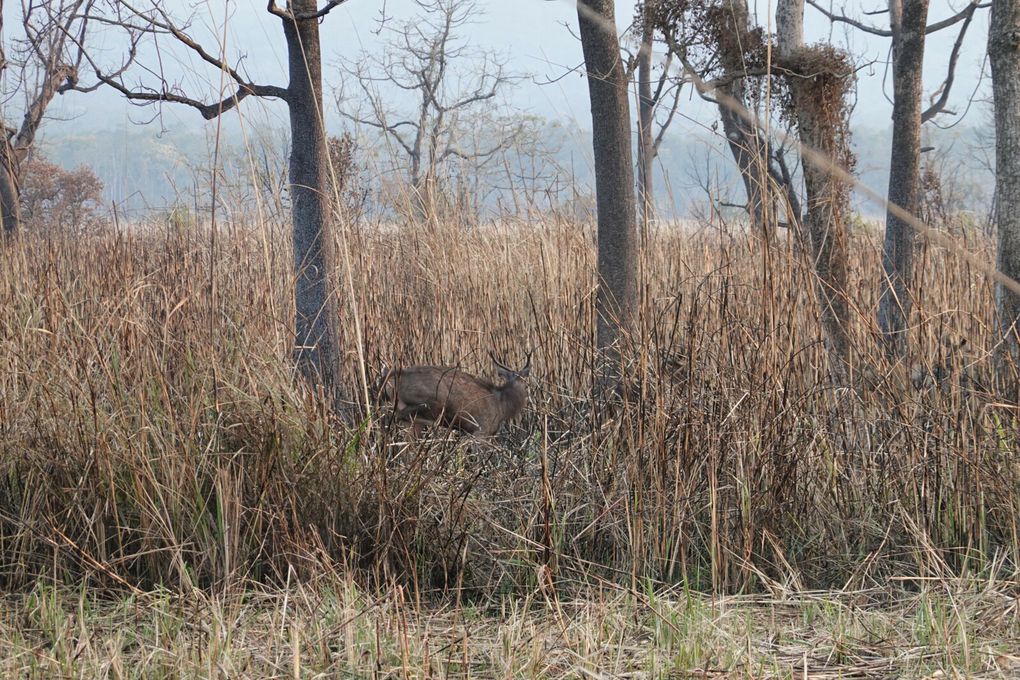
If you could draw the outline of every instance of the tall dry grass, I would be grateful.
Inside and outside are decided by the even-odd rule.
[[[833,387],[819,330],[812,274],[787,243],[764,245],[712,228],[655,232],[643,251],[640,337],[634,339],[635,391],[624,406],[591,396],[594,240],[590,227],[551,220],[541,223],[454,229],[363,226],[345,238],[352,268],[337,273],[350,395],[361,393],[360,355],[374,371],[383,363],[443,363],[487,373],[489,348],[513,362],[535,349],[531,398],[523,420],[488,447],[439,433],[413,444],[381,418],[346,426],[293,386],[289,357],[291,304],[286,232],[270,224],[210,232],[181,223],[75,240],[30,236],[5,246],[0,267],[0,580],[6,588],[83,578],[111,586],[208,587],[249,579],[280,580],[341,565],[377,579],[406,581],[420,593],[449,589],[476,594],[516,592],[547,579],[565,586],[581,581],[666,582],[720,590],[867,585],[891,577],[1015,570],[1020,560],[1020,463],[1016,451],[1016,402],[990,392],[993,309],[990,285],[951,254],[930,247],[920,256],[915,359],[910,366],[887,367],[878,353],[872,320],[881,262],[874,234],[854,234],[851,299],[855,306],[853,387]],[[988,242],[960,237],[960,245],[990,257]],[[962,348],[943,339],[953,334],[967,339]]]

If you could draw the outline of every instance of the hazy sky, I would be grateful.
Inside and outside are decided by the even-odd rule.
[[[580,46],[574,36],[577,21],[574,0],[478,0],[479,14],[468,38],[477,47],[499,51],[509,59],[509,69],[531,75],[512,94],[512,105],[575,126],[590,128],[586,83],[578,68],[582,59]],[[177,8],[181,17],[194,14],[193,32],[214,47],[214,36],[226,36],[226,53],[236,59],[242,55],[244,68],[257,82],[285,84],[284,47],[278,19],[266,13],[263,0],[174,0],[166,5]],[[339,82],[337,62],[382,48],[378,30],[381,17],[397,21],[413,18],[417,9],[413,0],[349,0],[330,14],[322,26],[323,52],[327,85]],[[806,20],[807,41],[829,40],[848,47],[863,62],[875,62],[861,71],[855,123],[888,128],[891,107],[884,94],[888,41],[839,25],[834,27],[817,11],[808,6]],[[108,127],[151,118],[151,112],[128,108],[115,92],[102,90],[97,94],[62,98],[53,111],[66,120],[53,126],[52,133],[58,134],[78,128]],[[961,59],[950,108],[962,112],[978,81],[984,55],[987,18],[986,9],[973,21]],[[181,73],[185,88],[211,96],[219,86],[219,73],[195,62],[190,55],[172,47],[161,54],[161,64],[169,72]],[[925,66],[927,91],[932,93],[941,81],[956,32],[956,27],[929,37]],[[699,101],[689,101],[681,109],[690,118],[677,120],[673,135],[710,122],[711,115]],[[173,129],[176,125],[198,126],[204,124],[196,112],[171,105],[165,108],[164,124]],[[932,0],[930,14],[932,22],[950,15],[965,5],[966,0]],[[882,22],[886,16],[865,17],[862,11],[882,7],[881,1],[846,2],[847,12],[870,21]],[[269,104],[261,110],[245,101],[246,115],[265,116],[284,122],[282,106]],[[617,2],[618,25],[621,31],[631,22],[634,2]],[[774,0],[750,3],[763,25],[774,10]],[[972,111],[971,124],[984,120],[982,111]],[[111,54],[116,51],[112,39],[103,45]]]

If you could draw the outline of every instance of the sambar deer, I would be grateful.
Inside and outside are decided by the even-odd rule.
[[[528,395],[523,380],[530,374],[531,352],[522,368],[514,370],[499,361],[489,352],[498,374],[504,381],[500,386],[453,367],[435,366],[413,366],[383,373],[381,380],[381,394],[388,402],[394,404],[395,414],[399,420],[411,423],[414,436],[418,436],[423,425],[434,424],[482,436],[493,436],[505,421],[518,418]]]

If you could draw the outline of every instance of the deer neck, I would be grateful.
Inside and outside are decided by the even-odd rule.
[[[526,395],[524,386],[520,382],[515,380],[502,386],[499,390],[499,394],[500,400],[503,405],[507,418],[514,418],[520,413],[523,408]]]

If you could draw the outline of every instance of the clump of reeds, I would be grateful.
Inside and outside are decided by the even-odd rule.
[[[855,234],[850,299],[854,301],[852,385],[833,385],[820,332],[811,271],[786,243],[764,248],[747,236],[664,228],[651,233],[643,255],[639,334],[631,343],[636,390],[621,407],[593,393],[593,240],[589,227],[551,219],[546,223],[480,226],[471,230],[360,227],[343,235],[352,271],[337,274],[349,394],[360,392],[359,353],[373,372],[383,363],[444,363],[486,374],[490,349],[512,362],[535,350],[531,398],[522,421],[485,447],[437,431],[418,443],[377,417],[347,427],[295,385],[290,364],[290,262],[285,235],[270,224],[245,225],[216,233],[179,224],[71,239],[26,236],[4,246],[0,273],[0,581],[11,588],[43,577],[58,582],[85,577],[110,585],[200,586],[247,579],[285,580],[290,572],[311,573],[338,562],[381,580],[399,579],[420,588],[485,594],[532,587],[543,574],[563,585],[586,580],[682,582],[698,588],[754,589],[771,580],[811,587],[866,583],[900,573],[941,575],[1018,562],[1020,490],[1015,410],[988,392],[994,327],[991,286],[950,254],[929,248],[922,258],[911,364],[891,368],[881,355],[871,319],[881,266],[875,237]],[[967,338],[965,346],[943,340],[951,333]]]

